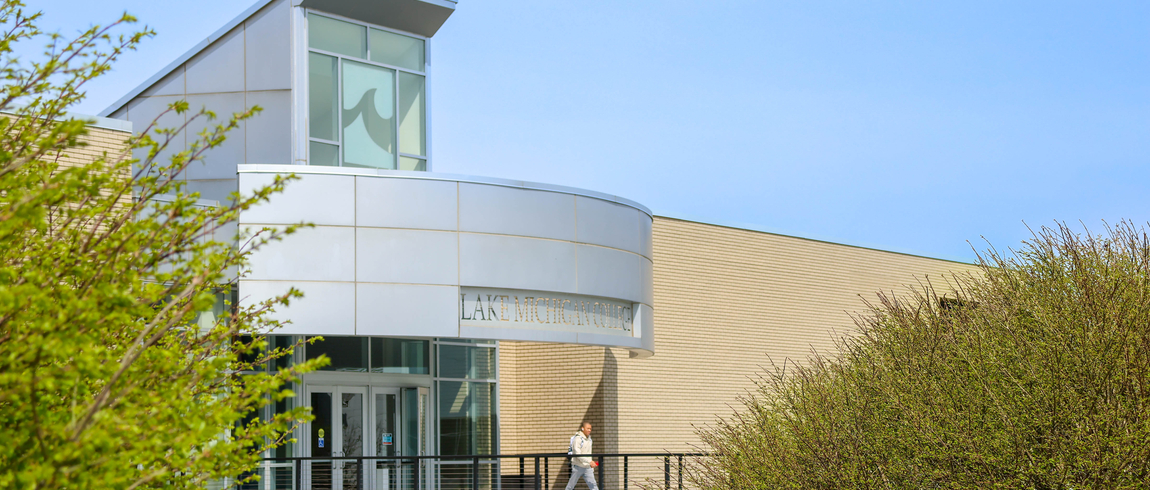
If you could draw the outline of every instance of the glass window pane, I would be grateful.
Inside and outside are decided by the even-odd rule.
[[[430,394],[428,389],[424,388],[417,388],[419,401],[418,406],[418,416],[420,432],[419,443],[419,455],[429,455],[427,436],[425,437],[429,423],[428,421],[430,409]]]
[[[339,146],[312,141],[308,143],[310,156],[309,165],[334,166],[339,166]]]
[[[445,378],[486,379],[495,379],[495,348],[461,346],[453,345],[439,345],[439,376]]]
[[[207,331],[215,327],[220,320],[226,320],[225,311],[229,304],[234,304],[234,302],[229,303],[230,299],[230,294],[221,292],[215,294],[215,300],[211,309],[203,311],[197,313],[195,323],[201,331]]]
[[[420,440],[421,428],[420,410],[421,406],[418,392],[418,388],[404,388],[402,401],[403,407],[401,412],[403,433],[402,434],[403,440],[402,455],[418,455],[422,454],[420,450]]]
[[[363,456],[364,416],[364,395],[360,393],[341,393],[342,412],[341,423],[342,456]]]
[[[424,72],[424,41],[419,39],[376,29],[371,29],[370,35],[371,61],[397,66],[415,71]]]
[[[272,336],[270,345],[276,349],[291,350],[294,344],[294,336]],[[274,402],[274,414],[286,413],[294,408],[296,397],[288,397]],[[273,455],[277,458],[285,458],[294,456],[294,444],[290,440],[274,450]],[[287,369],[293,365],[292,357],[290,353],[273,361],[277,371]],[[277,468],[273,473],[278,482],[280,478],[290,478],[290,471],[282,471],[285,469]],[[291,383],[285,383],[280,389],[291,389]]]
[[[337,58],[309,52],[309,136],[330,140],[337,140],[337,116],[336,112],[337,104]]]
[[[314,457],[330,457],[332,453],[334,434],[332,430],[333,415],[332,410],[332,393],[312,392],[310,402],[314,418],[310,424],[310,455]],[[332,468],[330,462],[315,462],[311,468],[311,476],[313,487],[318,486],[322,487],[323,483],[332,481]]]
[[[407,157],[399,157],[399,170],[422,171],[426,171],[426,162],[425,160]]]
[[[494,448],[495,411],[494,400],[495,383],[473,382],[439,381],[440,421],[440,453],[446,455],[491,454]]]
[[[256,371],[264,371],[266,367],[264,363],[256,363],[256,361],[267,355],[267,351],[260,349],[253,349],[248,352],[238,352],[238,357],[237,361],[243,364],[252,364],[249,370]],[[254,339],[252,335],[242,335],[235,338],[235,342],[241,345],[248,345],[252,343]]]
[[[310,424],[311,432],[311,456],[331,456],[332,446],[332,393],[312,392],[310,402],[314,418]]]
[[[395,437],[396,427],[395,421],[396,411],[396,394],[375,394],[375,418],[376,422],[374,440],[376,444],[376,456],[394,456],[397,442]]]
[[[360,393],[341,393],[341,454],[338,456],[355,457],[363,455],[365,430],[364,423],[364,395]],[[343,465],[342,478],[343,488],[362,488],[357,480],[362,470],[355,461],[345,461]]]
[[[306,358],[310,360],[318,357],[322,354],[331,359],[331,363],[320,370],[336,371],[366,372],[368,364],[368,345],[367,338],[361,337],[324,337],[324,340],[306,346]]]
[[[269,337],[269,346],[274,349],[286,351],[287,353],[273,361],[275,370],[282,370],[290,368],[293,364],[292,355],[292,350],[295,339],[291,336],[278,335]]]
[[[395,128],[394,81],[394,70],[344,60],[342,84],[343,164],[348,166],[395,169],[394,132]]]
[[[425,146],[425,109],[424,96],[425,90],[424,77],[401,72],[398,74],[399,118],[399,152],[420,155],[426,155]]]
[[[313,14],[308,14],[308,29],[309,47],[360,58],[366,60],[366,27]]]
[[[385,338],[371,338],[371,371],[379,373],[429,374],[429,366],[428,357],[429,341]]]

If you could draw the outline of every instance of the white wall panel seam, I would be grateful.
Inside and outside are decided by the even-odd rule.
[[[636,255],[648,261],[653,263],[652,259],[635,252],[628,250],[591,243],[540,237],[497,233],[477,232],[466,231],[462,232],[448,230],[402,227],[361,226],[350,225],[322,224],[315,227],[332,228],[357,228],[391,230],[401,230],[434,232],[492,236],[497,236],[576,244],[585,246],[617,251],[632,255]],[[254,221],[241,221],[240,224],[248,226],[287,226],[289,223],[274,223]],[[231,179],[200,179],[204,180],[214,180],[225,181]]]
[[[460,234],[480,235],[489,236],[497,236],[556,242],[567,243],[584,246],[593,247],[622,252],[632,255],[636,255],[648,260],[652,260],[639,253],[624,249],[596,244],[576,241],[524,235],[520,235],[500,233],[465,231],[459,231]]]
[[[456,250],[457,272],[457,284],[462,284],[462,268],[463,266],[461,258],[462,251],[461,236],[459,232],[461,225],[459,192],[460,182],[455,182],[456,190]],[[456,317],[459,318],[463,313],[457,309]]]
[[[242,40],[241,47],[243,60],[242,63],[243,79],[242,84],[244,97],[243,104],[243,111],[249,110],[248,100],[247,60],[247,18],[241,23],[239,27],[242,31]],[[248,146],[248,124],[243,125],[244,136],[243,155],[242,162],[247,164]]]
[[[578,243],[579,236],[578,201],[578,196],[572,195],[573,214],[574,218],[573,220],[575,243]],[[578,247],[576,247],[575,254],[575,291],[580,291],[579,278],[579,266],[580,256]]]

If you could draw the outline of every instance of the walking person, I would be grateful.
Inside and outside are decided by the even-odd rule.
[[[598,466],[597,462],[593,461],[591,457],[577,457],[572,457],[571,476],[565,490],[573,490],[580,476],[584,478],[589,490],[599,490],[594,474],[594,468]],[[592,454],[592,440],[590,436],[592,429],[591,423],[586,421],[581,424],[580,429],[570,440],[569,455]]]

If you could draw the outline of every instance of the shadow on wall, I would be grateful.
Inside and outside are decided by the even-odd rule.
[[[618,365],[616,357],[611,348],[604,348],[603,362],[600,367],[600,380],[580,421],[589,421],[593,427],[592,439],[594,453],[615,453],[619,452],[618,399]],[[622,470],[612,458],[604,462],[603,482],[599,482],[601,487],[612,488],[621,488]],[[570,465],[565,461],[563,467],[552,483],[551,488],[557,490],[564,489],[570,477]],[[585,483],[581,479],[575,488],[585,488]]]
[[[594,452],[599,453],[616,453],[630,444],[620,440],[621,432],[619,406],[619,356],[628,355],[626,350],[584,345],[526,342],[509,342],[501,352],[501,363],[506,362],[508,369],[501,374],[508,390],[505,400],[510,418],[504,418],[503,434],[507,437],[502,441],[504,454],[547,453],[566,453],[569,440],[577,431],[582,420],[589,421],[593,426]],[[541,462],[540,470],[545,473],[545,489],[564,489],[570,474],[569,463],[563,458],[552,458],[548,463]],[[620,462],[608,460],[604,465],[605,488],[622,488]],[[505,475],[519,474],[518,464],[503,467]],[[532,465],[528,464],[527,473],[531,473]],[[581,482],[577,488],[587,488]]]
[[[615,356],[610,348],[604,348],[604,355],[600,380],[582,419],[591,422],[593,426],[592,438],[594,442],[593,448],[596,453],[617,453],[619,446],[618,441],[619,432],[618,423],[618,376],[618,364]]]

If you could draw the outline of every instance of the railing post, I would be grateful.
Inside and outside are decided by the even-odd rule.
[[[417,459],[414,459],[413,462],[414,485],[413,488],[415,490],[421,490],[421,460]]]
[[[302,490],[302,459],[295,459],[295,481],[294,490]]]
[[[623,490],[627,490],[629,485],[628,480],[629,477],[628,472],[629,468],[628,461],[628,456],[623,456]]]
[[[472,479],[472,490],[479,490],[479,460],[478,456],[473,458]]]
[[[678,458],[678,490],[682,490],[683,488],[682,480],[683,466],[683,455],[679,453]]]
[[[534,470],[535,478],[535,490],[542,490],[542,475],[540,472],[540,459],[537,455],[535,458],[535,472]]]
[[[525,472],[525,458],[521,456],[519,459],[519,462],[520,476],[524,476]]]
[[[549,477],[549,457],[544,457],[544,484],[545,488],[550,486]]]
[[[670,455],[665,456],[665,465],[664,469],[665,477],[665,490],[670,490]]]
[[[361,457],[357,459],[357,469],[356,473],[357,483],[357,490],[364,490],[364,459]]]
[[[603,456],[599,456],[597,462],[598,462],[597,469],[597,479],[599,488],[602,489],[604,488],[604,481],[603,476],[604,472],[603,465]]]

